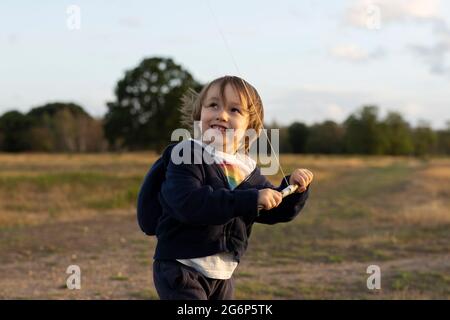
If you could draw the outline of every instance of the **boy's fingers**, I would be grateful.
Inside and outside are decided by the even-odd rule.
[[[301,188],[302,187],[306,186],[306,182],[308,180],[304,177],[306,176],[300,175],[299,180]]]
[[[277,206],[281,203],[283,199],[281,194],[279,194],[279,197],[277,199]]]
[[[269,201],[268,208],[269,210],[275,207],[276,205],[276,201],[273,199]]]
[[[304,177],[303,175],[302,179],[303,181],[301,185],[299,186],[298,191],[299,193],[304,192],[307,188],[307,187],[311,181],[310,182],[309,177]]]
[[[310,170],[306,169],[296,169],[292,176],[292,180],[296,185],[297,183],[298,187],[297,192],[302,192],[306,190],[308,185],[312,182],[313,178],[313,174]]]
[[[312,179],[312,177],[307,175],[306,181],[307,181],[306,185],[309,185],[311,183]]]
[[[271,200],[272,207],[276,207],[277,206],[281,203],[282,199],[282,195],[281,192],[279,192],[275,190],[274,191],[273,196]]]
[[[313,179],[313,176],[311,172],[307,171],[305,171],[304,174],[306,185],[310,183]]]
[[[308,179],[312,180],[313,176],[312,172],[308,171],[310,170],[305,170],[305,174],[308,178]]]
[[[308,178],[308,180],[311,180],[311,182],[313,178],[313,174],[310,170],[306,169],[302,169],[300,170],[301,174],[302,174]]]
[[[313,173],[310,171],[308,171],[310,176],[310,180],[312,181],[314,177]]]

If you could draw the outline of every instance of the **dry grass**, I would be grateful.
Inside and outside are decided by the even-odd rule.
[[[423,299],[450,298],[450,231],[450,159],[438,158],[425,161],[403,157],[363,157],[283,155],[281,161],[286,174],[295,168],[309,168],[315,175],[310,198],[301,215],[292,222],[275,226],[255,225],[248,251],[237,271],[237,297],[249,299],[313,299],[320,298],[381,299]],[[115,154],[66,155],[62,154],[0,154],[0,272],[0,298],[125,299],[157,299],[152,283],[151,261],[156,239],[142,235],[135,222],[135,200],[142,178],[156,158],[154,153],[125,153]],[[66,269],[69,264],[79,264],[83,273],[82,291],[70,291],[65,288]],[[382,270],[382,290],[376,292],[366,289],[366,269],[369,264],[379,264]],[[280,182],[282,175],[268,177],[275,185]]]

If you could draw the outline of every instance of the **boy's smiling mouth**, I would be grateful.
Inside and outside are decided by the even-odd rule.
[[[219,130],[220,131],[224,133],[226,132],[226,128],[227,130],[228,128],[222,125],[221,125],[214,124],[210,126],[210,128]]]

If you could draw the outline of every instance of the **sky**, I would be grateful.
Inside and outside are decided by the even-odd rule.
[[[283,125],[298,121],[311,124],[329,119],[340,122],[363,105],[378,105],[382,118],[390,111],[400,112],[414,127],[424,120],[436,129],[445,128],[450,118],[450,1],[426,0],[411,0],[277,1],[216,1],[212,0],[168,1],[131,0],[51,1],[1,0],[0,8],[0,114],[10,110],[26,111],[49,102],[66,101],[78,103],[93,116],[100,117],[107,111],[106,102],[114,100],[114,87],[126,71],[135,67],[146,57],[169,57],[189,71],[198,82],[205,83],[226,74],[241,76],[258,89],[264,103],[266,123],[276,122]]]

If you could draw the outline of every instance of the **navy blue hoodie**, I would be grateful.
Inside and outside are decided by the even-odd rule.
[[[201,146],[193,141],[187,140],[168,146],[159,160],[154,164],[145,178],[138,196],[138,219],[141,229],[148,235],[156,234],[158,240],[154,259],[187,259],[207,256],[222,252],[233,252],[238,262],[246,250],[253,223],[273,224],[290,221],[297,216],[304,206],[309,194],[309,187],[303,193],[295,193],[284,198],[280,205],[270,210],[257,210],[258,189],[270,188],[280,191],[286,187],[290,176],[283,179],[279,187],[275,187],[261,173],[258,167],[242,182],[234,190],[230,190],[227,179],[219,166],[214,163],[207,164],[204,157],[206,153]],[[172,155],[190,158],[190,163],[179,163]]]

